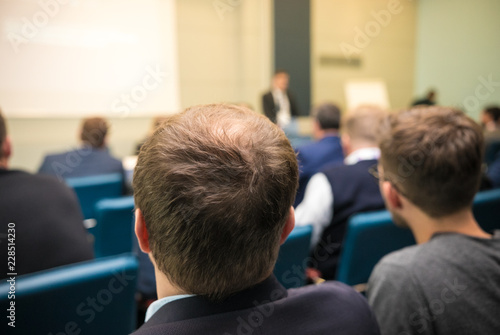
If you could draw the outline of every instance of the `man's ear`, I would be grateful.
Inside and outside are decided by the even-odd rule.
[[[145,222],[144,217],[141,210],[140,209],[136,209],[135,214],[135,233],[137,237],[140,249],[145,253],[150,253],[149,238],[148,231],[147,231]]]
[[[295,224],[295,220],[294,209],[292,206],[290,209],[289,215],[282,232],[280,240],[280,245],[284,243],[291,232],[294,228]]]
[[[394,210],[401,209],[402,207],[401,195],[399,193],[389,181],[383,181],[381,185],[381,191],[384,198],[387,206],[390,207],[387,209]]]
[[[350,154],[351,150],[351,141],[350,136],[345,133],[341,135],[341,143],[344,156],[348,156]]]

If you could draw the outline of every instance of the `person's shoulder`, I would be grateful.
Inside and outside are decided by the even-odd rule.
[[[386,255],[378,262],[377,266],[388,266],[401,268],[401,267],[410,269],[413,265],[413,262],[417,260],[423,249],[422,245],[412,245],[390,253]]]
[[[329,303],[330,302],[335,305],[340,304],[346,307],[345,303],[348,305],[356,305],[363,306],[367,305],[366,299],[361,294],[357,292],[351,287],[343,283],[336,281],[327,281],[320,284],[314,285],[309,285],[302,287],[288,290],[289,294],[289,297],[303,297],[319,302]]]
[[[56,161],[65,160],[67,156],[73,153],[77,152],[77,150],[69,150],[67,151],[51,153],[47,154],[44,158],[44,160],[49,161]]]

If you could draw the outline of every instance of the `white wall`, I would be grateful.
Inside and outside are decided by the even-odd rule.
[[[481,109],[486,105],[493,103],[500,104],[500,68],[499,64],[500,54],[500,0],[419,0],[415,86],[415,93],[422,94],[430,87],[436,88],[438,92],[437,101],[443,105],[463,106],[470,116],[477,118]],[[487,81],[490,76],[495,85],[486,87],[482,82]]]

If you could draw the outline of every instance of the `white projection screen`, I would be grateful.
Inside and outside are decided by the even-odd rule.
[[[113,117],[146,116],[179,111],[175,0],[0,0],[0,105],[8,117],[80,117],[93,114],[98,114]]]

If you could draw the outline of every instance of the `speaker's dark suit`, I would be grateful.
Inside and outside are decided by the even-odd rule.
[[[262,106],[264,113],[273,123],[277,123],[277,113],[279,110],[279,106],[276,105],[271,90],[262,96]],[[292,118],[300,115],[299,109],[293,96],[288,90],[286,93],[289,101],[290,107],[290,111]]]
[[[158,310],[134,335],[187,334],[221,335],[238,334],[319,334],[364,334],[379,334],[378,326],[373,314],[364,297],[346,285],[336,282],[327,282],[320,285],[308,286],[296,289],[287,290],[272,276],[254,287],[238,293],[221,303],[212,303],[198,296],[181,299],[168,303]]]

